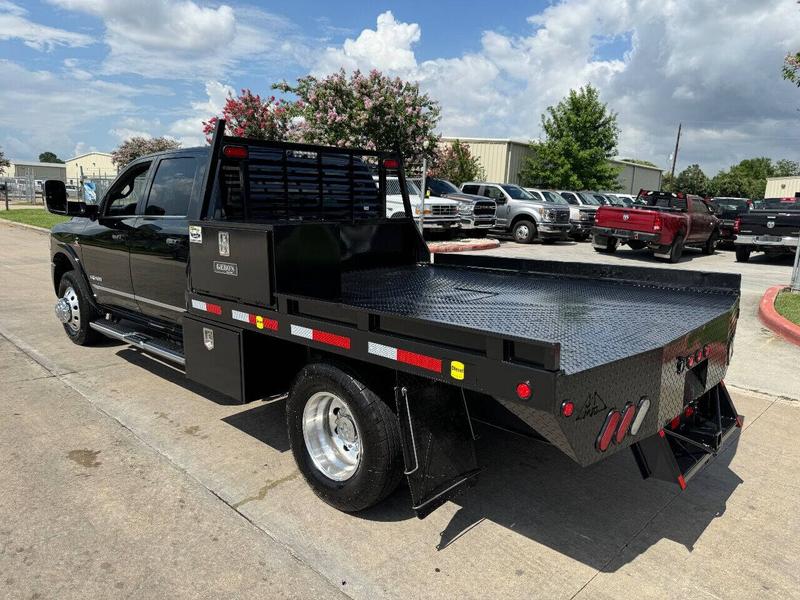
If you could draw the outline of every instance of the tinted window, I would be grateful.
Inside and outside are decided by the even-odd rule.
[[[578,201],[576,197],[573,193],[567,192],[560,192],[560,195],[566,200],[568,204],[575,205],[579,205]]]
[[[521,188],[517,186],[513,185],[503,185],[502,187],[505,191],[512,199],[521,200],[529,200],[534,198],[528,192]]]
[[[471,194],[475,194],[477,195],[479,190],[479,186],[470,184],[471,185],[464,185],[462,191],[465,193]]]
[[[594,206],[600,206],[601,202],[594,197],[594,195],[584,192],[580,192],[579,194],[584,204]]]
[[[700,214],[708,214],[708,210],[703,202],[698,200],[692,200],[692,212]]]
[[[546,202],[565,205],[567,202],[564,197],[555,192],[549,191],[544,191],[540,193],[542,193],[544,197]]]
[[[163,159],[159,164],[148,199],[145,211],[145,215],[172,216],[186,216],[188,212],[195,176],[199,161],[193,157]]]
[[[433,179],[428,179],[426,182],[426,186],[430,189],[432,194],[440,196],[446,194],[459,193],[460,191],[457,187],[450,182],[445,180]]]
[[[138,201],[142,197],[149,170],[150,162],[133,167],[121,177],[119,181],[112,187],[107,198],[105,212],[106,216],[121,216],[134,215]]]
[[[545,201],[544,197],[543,197],[542,193],[537,190],[532,190],[528,189],[527,191],[533,199],[542,202],[540,201]]]
[[[483,191],[483,195],[487,197],[491,198],[495,200],[504,200],[505,197],[500,189],[494,186],[485,186]]]

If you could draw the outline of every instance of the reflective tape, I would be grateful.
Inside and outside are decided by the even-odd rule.
[[[259,329],[268,329],[274,331],[278,331],[278,321],[276,320],[258,315],[237,310],[232,310],[231,315],[234,320],[244,322],[252,325]]]
[[[222,306],[194,299],[192,299],[191,304],[192,308],[217,315],[222,315]]]
[[[388,359],[393,360],[428,370],[434,372],[441,373],[442,369],[442,360],[425,355],[372,342],[368,342],[368,353]]]
[[[292,335],[324,344],[350,350],[351,346],[351,340],[349,337],[296,325],[291,325],[290,330]]]

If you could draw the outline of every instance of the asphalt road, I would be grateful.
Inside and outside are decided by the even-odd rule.
[[[779,340],[762,341],[755,325],[746,325],[745,300],[760,284],[748,277],[734,365],[742,374],[736,385],[773,391],[785,398],[732,388],[737,408],[747,419],[738,445],[727,448],[682,494],[666,483],[641,480],[631,457],[625,452],[584,470],[550,447],[485,429],[478,443],[479,460],[486,469],[477,486],[420,522],[411,513],[407,489],[400,489],[382,505],[357,516],[341,514],[318,501],[299,476],[288,450],[281,401],[235,405],[186,381],[181,372],[117,343],[82,349],[70,344],[54,317],[46,235],[0,223],[0,548],[0,598],[331,597],[343,594],[355,598],[454,597],[634,598],[653,597],[800,598],[800,516],[796,506],[800,485],[800,404],[786,398],[798,396],[797,351]],[[508,246],[507,253],[592,257],[588,247]],[[795,360],[764,383],[737,363],[791,360]],[[717,261],[722,265],[733,258],[720,256],[686,261],[681,269]]]

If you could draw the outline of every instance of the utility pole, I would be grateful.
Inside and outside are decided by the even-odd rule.
[[[679,123],[674,153],[673,154],[671,170],[671,178],[674,182],[674,177],[676,164],[681,134],[682,123]]]

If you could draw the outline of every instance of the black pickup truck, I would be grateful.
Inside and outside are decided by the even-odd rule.
[[[755,209],[737,217],[734,224],[736,261],[747,262],[752,252],[763,252],[770,256],[777,256],[785,254],[794,254],[800,240],[800,197],[787,197],[783,198],[767,198],[757,202]]]
[[[172,151],[138,159],[124,169],[97,207],[67,201],[63,182],[47,181],[46,198],[49,211],[76,217],[53,228],[51,239],[53,284],[59,298],[55,310],[69,338],[84,346],[106,335],[185,368],[187,378],[243,402],[286,394],[286,420],[294,458],[306,480],[321,499],[344,511],[358,511],[379,502],[407,477],[415,512],[422,518],[471,482],[478,472],[473,423],[480,421],[547,440],[583,466],[630,447],[643,476],[661,478],[683,487],[742,425],[722,381],[729,363],[739,308],[739,276],[695,272],[470,256],[437,256],[434,262],[411,218],[385,218],[387,172],[405,182],[402,158],[396,154],[226,137],[220,121],[209,147]]]

